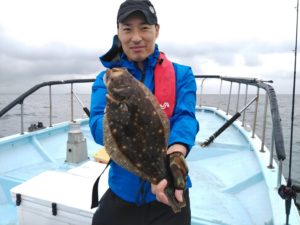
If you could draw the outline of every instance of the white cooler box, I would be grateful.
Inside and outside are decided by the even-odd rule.
[[[93,214],[97,208],[90,210],[93,183],[103,170],[106,165],[90,161],[78,167],[65,172],[57,171],[47,171],[11,189],[12,198],[16,202],[19,222],[19,225],[91,225]],[[107,181],[107,170],[102,176],[99,183],[99,199],[108,188]]]

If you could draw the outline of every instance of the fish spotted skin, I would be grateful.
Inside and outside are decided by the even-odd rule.
[[[166,178],[169,184],[165,191],[171,206],[174,212],[178,212],[186,204],[177,202],[174,195],[174,188],[169,169],[169,163],[167,153],[168,139],[170,131],[169,120],[167,116],[161,108],[155,97],[147,87],[139,81],[134,78],[126,69],[120,68],[114,68],[106,71],[106,82],[107,92],[106,101],[107,99],[106,112],[104,118],[104,143],[106,150],[112,159],[121,166],[140,177],[154,184],[158,184],[162,179]]]

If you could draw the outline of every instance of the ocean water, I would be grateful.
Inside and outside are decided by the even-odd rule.
[[[31,124],[35,124],[38,122],[42,122],[47,127],[50,123],[49,116],[50,112],[49,103],[49,98],[47,94],[37,92],[29,97],[24,102],[24,129],[26,130]],[[285,143],[285,150],[287,154],[287,158],[283,164],[285,178],[288,174],[288,169],[290,145],[291,123],[291,109],[292,95],[277,95]],[[294,123],[292,166],[292,180],[300,186],[300,102],[296,102],[300,95],[296,95],[296,101]],[[54,94],[52,100],[53,107],[52,108],[52,122],[53,124],[65,121],[71,118],[70,102],[71,102],[70,94]],[[2,137],[20,132],[21,119],[20,121],[21,108],[19,104],[0,119],[0,137]],[[228,101],[228,96],[224,96],[220,99],[218,95],[204,95],[203,99],[203,105],[215,106],[220,104],[220,107],[226,110],[226,106]],[[261,137],[262,135],[262,126],[265,97],[261,94],[259,102],[256,130],[257,135]],[[244,98],[242,95],[240,98],[239,105],[237,108],[237,96],[233,95],[229,112],[232,116],[235,112],[236,108],[240,109],[243,108]],[[12,94],[0,94],[0,109],[1,109],[13,100],[19,96]],[[246,123],[253,128],[253,124],[255,108],[253,103],[246,111]],[[74,104],[74,118],[86,118],[81,106],[74,97],[73,106]],[[270,123],[269,121],[266,129],[266,144],[269,149],[271,148],[271,135],[272,135]],[[79,97],[84,104],[89,108],[90,102],[90,94],[78,94]],[[255,96],[248,96],[248,101]],[[270,121],[270,113],[267,114]]]

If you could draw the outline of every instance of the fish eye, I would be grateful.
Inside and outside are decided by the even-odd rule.
[[[106,73],[104,74],[102,80],[103,78],[103,82],[106,86],[107,80],[107,74]]]
[[[110,78],[110,76],[106,73],[104,74],[102,80],[103,78],[103,82],[107,87],[107,83],[109,79],[111,79],[113,82],[113,78]]]

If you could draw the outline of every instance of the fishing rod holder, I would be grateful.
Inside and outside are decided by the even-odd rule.
[[[66,150],[66,158],[65,162],[70,163],[80,163],[85,161],[88,160],[88,155],[86,138],[84,136],[82,131],[80,127],[80,123],[76,122],[70,122],[70,129],[68,133],[67,147]]]

